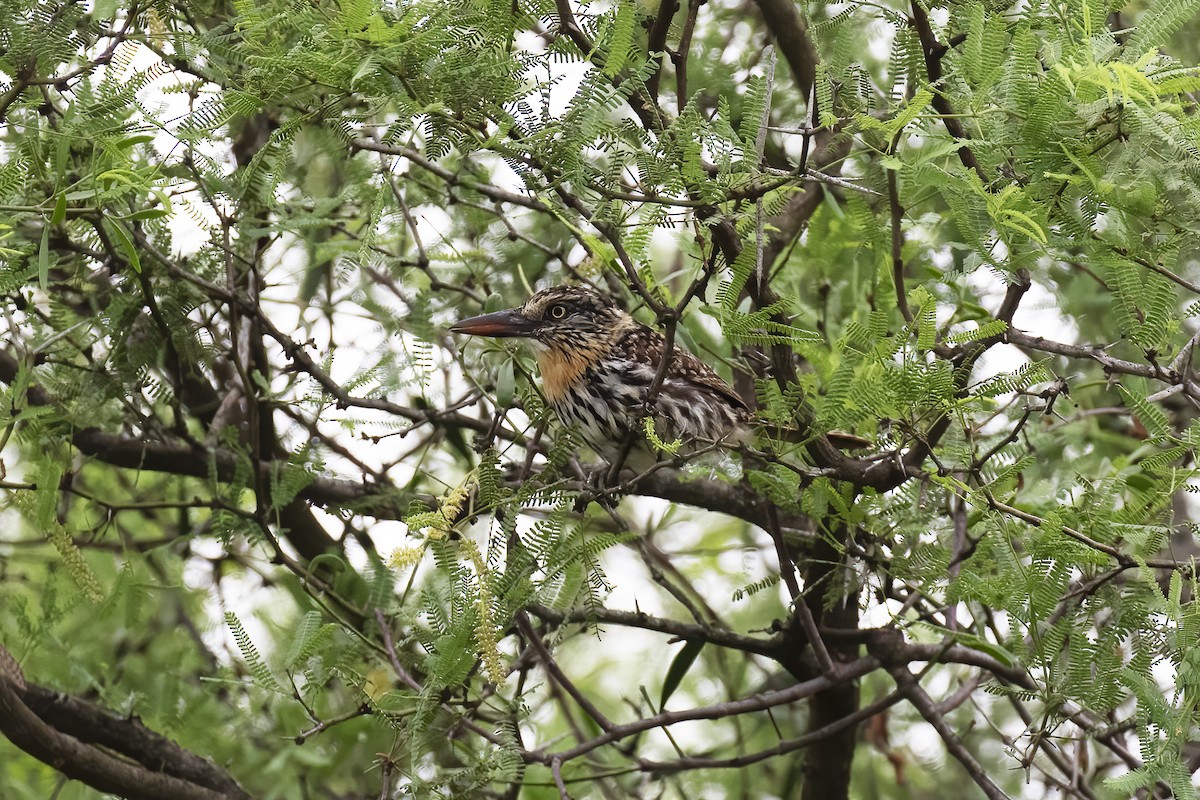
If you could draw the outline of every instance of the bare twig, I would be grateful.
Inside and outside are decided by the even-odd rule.
[[[907,668],[899,667],[891,671],[903,693],[940,735],[948,750],[961,764],[973,780],[990,800],[1009,800],[1008,796],[993,782],[984,769],[968,750],[947,723],[942,713]]]
[[[564,762],[577,758],[605,745],[647,730],[693,720],[723,718],[758,711],[795,702],[845,682],[854,680],[878,668],[880,663],[873,657],[865,657],[839,667],[836,676],[822,675],[786,689],[762,693],[751,697],[686,710],[665,712],[629,723],[618,725],[598,736],[571,749],[550,755],[547,760],[559,759]]]
[[[535,649],[544,668],[554,681],[566,691],[571,697],[596,723],[602,730],[609,731],[615,726],[566,675],[559,666],[540,636],[533,628],[525,614],[521,612],[516,619],[518,628]]]
[[[898,190],[898,169],[887,169],[887,182],[891,224],[891,254],[897,306],[906,322],[912,323],[914,318],[908,304],[902,251],[903,245],[903,237],[902,222],[904,210],[900,204]]]

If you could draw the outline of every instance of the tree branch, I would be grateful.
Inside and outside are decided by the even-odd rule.
[[[948,133],[961,143],[957,151],[961,162],[966,167],[974,171],[984,184],[988,183],[988,179],[973,151],[966,143],[970,138],[949,103],[941,83],[943,76],[941,60],[947,50],[946,46],[938,41],[932,29],[927,12],[918,0],[914,0],[910,3],[912,23],[917,32],[926,65],[927,78],[934,93],[932,103],[934,107],[942,117],[942,121]]]
[[[990,800],[1009,800],[1008,796],[995,784],[947,723],[942,713],[907,668],[897,667],[891,671],[903,693],[940,735],[949,751],[962,765],[972,779]]]
[[[665,727],[685,721],[723,718],[767,709],[801,700],[840,684],[855,680],[879,668],[880,664],[874,657],[865,657],[843,665],[833,675],[827,674],[797,684],[786,689],[762,693],[749,697],[697,708],[666,712],[626,724],[616,725],[602,734],[565,751],[547,755],[552,760],[556,758],[564,762],[577,758],[605,745],[654,728]]]
[[[76,716],[83,707],[80,700],[49,708],[50,717],[62,720],[64,714],[73,717],[68,727],[78,732],[89,733],[99,743],[107,746],[120,745],[118,751],[141,762],[135,765],[115,758],[75,737],[55,728],[26,705],[16,684],[4,673],[0,671],[0,731],[18,748],[70,778],[78,780],[95,789],[135,800],[160,800],[167,797],[179,800],[219,800],[226,797],[243,800],[249,796],[214,766],[199,767],[203,762],[190,755],[171,767],[171,772],[183,772],[223,786],[218,790],[164,771],[155,771],[141,765],[161,757],[177,756],[187,753],[176,745],[131,722],[122,726],[121,721],[104,717],[94,708],[82,719]],[[34,690],[33,694],[44,708],[47,690]],[[99,730],[88,731],[89,723],[102,723]]]
[[[816,67],[819,60],[816,50],[807,32],[807,23],[801,15],[797,4],[788,0],[755,0],[766,25],[789,65],[802,96],[810,97],[810,90],[815,84]],[[813,119],[817,116],[815,112],[810,112]]]
[[[528,611],[543,620],[557,624],[581,624],[604,623],[655,631],[681,639],[702,641],[713,645],[774,658],[778,657],[782,642],[779,637],[765,639],[738,634],[724,629],[649,615],[642,612],[629,612],[599,607],[562,612],[542,605],[534,604],[527,607]]]
[[[145,727],[137,717],[118,716],[81,699],[28,683],[23,689],[18,689],[17,693],[26,706],[49,726],[86,744],[95,744],[130,757],[150,770],[174,777],[234,798],[249,798],[232,777],[211,762],[181,747],[173,741]]]

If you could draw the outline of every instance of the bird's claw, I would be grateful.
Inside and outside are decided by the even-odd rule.
[[[582,511],[590,501],[594,501],[606,507],[615,507],[618,499],[613,490],[616,485],[610,484],[609,477],[610,465],[604,462],[595,466],[585,469],[581,490],[577,503],[576,511]]]

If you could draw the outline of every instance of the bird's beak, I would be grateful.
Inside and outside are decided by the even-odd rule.
[[[473,317],[459,321],[450,327],[450,332],[479,336],[500,337],[526,337],[532,335],[537,326],[535,321],[523,315],[519,309],[510,309]]]

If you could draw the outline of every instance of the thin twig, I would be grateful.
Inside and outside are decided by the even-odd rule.
[[[546,761],[558,759],[564,762],[577,758],[615,741],[649,730],[692,720],[724,718],[766,709],[795,702],[849,681],[855,680],[879,668],[880,661],[868,656],[843,665],[834,676],[825,674],[785,689],[757,694],[750,697],[679,711],[666,711],[654,716],[615,726],[610,730],[568,750],[545,756]]]
[[[903,258],[902,254],[903,240],[902,222],[904,210],[899,201],[897,169],[887,169],[887,183],[891,225],[891,255],[893,270],[893,277],[897,306],[906,322],[912,324],[914,317],[907,299]]]
[[[609,731],[615,726],[564,673],[538,634],[531,625],[526,614],[522,612],[516,616],[517,626],[536,651],[544,669],[596,723],[602,730]]]
[[[551,761],[551,769],[555,784],[559,792],[560,800],[571,800],[571,799],[563,779],[561,772],[562,760],[557,758]]]
[[[947,723],[939,709],[908,669],[904,667],[897,667],[891,671],[901,690],[922,716],[931,724],[941,737],[948,750],[961,764],[973,780],[990,800],[1010,800],[1008,796],[993,782],[984,769],[968,750]]]
[[[370,715],[372,711],[369,705],[363,704],[353,710],[327,720],[320,721],[312,727],[295,736],[293,740],[297,745],[302,745],[310,738],[341,723],[364,716]]]

